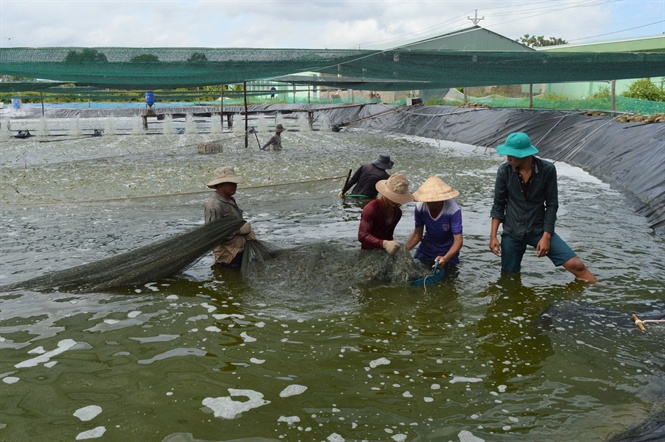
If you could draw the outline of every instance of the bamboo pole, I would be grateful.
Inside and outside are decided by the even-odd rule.
[[[245,119],[245,148],[248,148],[248,135],[249,137],[248,130],[248,113],[247,92],[247,83],[243,81],[244,93],[244,97]]]

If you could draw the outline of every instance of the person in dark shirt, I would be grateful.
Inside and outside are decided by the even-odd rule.
[[[372,201],[365,206],[361,214],[361,219],[358,232],[358,239],[361,244],[361,250],[366,251],[377,249],[385,249],[390,255],[395,254],[402,244],[393,239],[394,231],[403,214],[399,206],[413,200],[413,196],[409,191],[409,180],[402,174],[397,173],[384,180],[379,181],[375,186],[382,196]]]
[[[353,195],[363,195],[369,198],[376,198],[378,192],[375,187],[378,181],[389,179],[389,174],[385,171],[392,168],[394,164],[389,155],[380,154],[378,158],[370,163],[365,164],[359,167],[351,178],[346,184],[338,196],[344,197],[348,190],[355,185],[352,192]]]
[[[281,133],[287,130],[281,124],[277,124],[275,129],[275,133],[264,145],[260,147],[260,150],[272,149],[273,150],[282,150],[281,139]]]
[[[577,278],[593,283],[597,282],[596,278],[563,239],[556,234],[554,228],[558,206],[557,172],[554,164],[536,157],[538,150],[531,142],[527,134],[522,132],[515,132],[508,136],[506,142],[497,147],[498,154],[507,156],[507,162],[500,165],[496,176],[493,206],[491,210],[491,227],[489,247],[494,254],[501,257],[501,264],[504,271],[516,273],[520,271],[522,259],[527,245],[535,247],[538,258],[546,256],[557,266],[562,266]],[[503,223],[501,243],[497,238],[498,227]]]

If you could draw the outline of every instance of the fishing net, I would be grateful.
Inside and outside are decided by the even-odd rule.
[[[289,286],[289,290],[302,291],[315,286],[320,289],[327,286],[331,291],[368,281],[406,282],[422,277],[425,270],[415,262],[404,248],[392,257],[381,251],[365,252],[359,261],[356,253],[340,249],[331,244],[321,243],[288,249],[281,249],[260,241],[246,241],[240,272],[244,278],[259,285],[263,284],[272,288]],[[72,292],[91,292],[146,284],[171,276],[186,269],[197,261],[223,239],[240,227],[246,221],[240,220],[220,220],[179,235],[156,242],[129,252],[87,264],[51,273],[24,281],[0,287],[0,291],[27,289],[40,291],[53,290]]]
[[[87,264],[60,271],[53,272],[45,275],[18,283],[0,287],[0,291],[7,291],[19,288],[37,290],[53,290],[84,292],[102,291],[113,288],[140,285],[159,280],[182,271],[194,263],[214,246],[246,222],[242,220],[220,220],[179,235],[159,241],[126,253]],[[266,246],[259,245],[257,241],[250,241],[250,251],[245,258],[264,257],[269,254]]]
[[[381,250],[358,253],[357,249],[350,250],[335,243],[321,242],[284,249],[272,249],[257,241],[247,243],[252,247],[250,256],[243,256],[247,263],[243,262],[243,275],[256,291],[268,293],[279,293],[281,297],[290,296],[300,299],[303,293],[316,292],[318,297],[345,292],[366,284],[378,283],[403,284],[422,277],[432,271],[414,260],[406,249],[402,248],[394,255],[389,255]]]

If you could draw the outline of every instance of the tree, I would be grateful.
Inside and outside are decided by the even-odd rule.
[[[65,62],[82,63],[107,63],[108,61],[106,55],[94,49],[86,48],[79,52],[73,50],[69,51],[65,59]]]
[[[644,78],[631,83],[627,91],[622,94],[622,96],[638,99],[654,101],[665,101],[665,91],[652,82],[650,78]]]
[[[540,47],[560,45],[564,45],[568,43],[568,42],[560,38],[554,37],[550,37],[546,39],[544,36],[530,36],[529,34],[525,34],[524,36],[520,38],[519,42],[527,46],[532,47]]]
[[[203,53],[198,52],[194,52],[187,61],[190,63],[204,63],[208,61],[207,56]]]
[[[158,57],[156,55],[150,54],[143,54],[136,56],[132,57],[130,61],[133,63],[158,63],[159,61]]]

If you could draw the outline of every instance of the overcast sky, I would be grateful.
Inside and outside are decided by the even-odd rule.
[[[480,26],[516,40],[525,34],[562,38],[573,44],[657,35],[665,33],[665,0],[508,0],[424,1],[402,0],[348,1],[344,0],[318,1],[284,0],[265,1],[191,0],[78,0],[0,0],[0,47],[46,47],[55,46],[94,47],[123,47],[296,48],[387,49],[415,40],[442,34],[472,26],[476,10]]]

